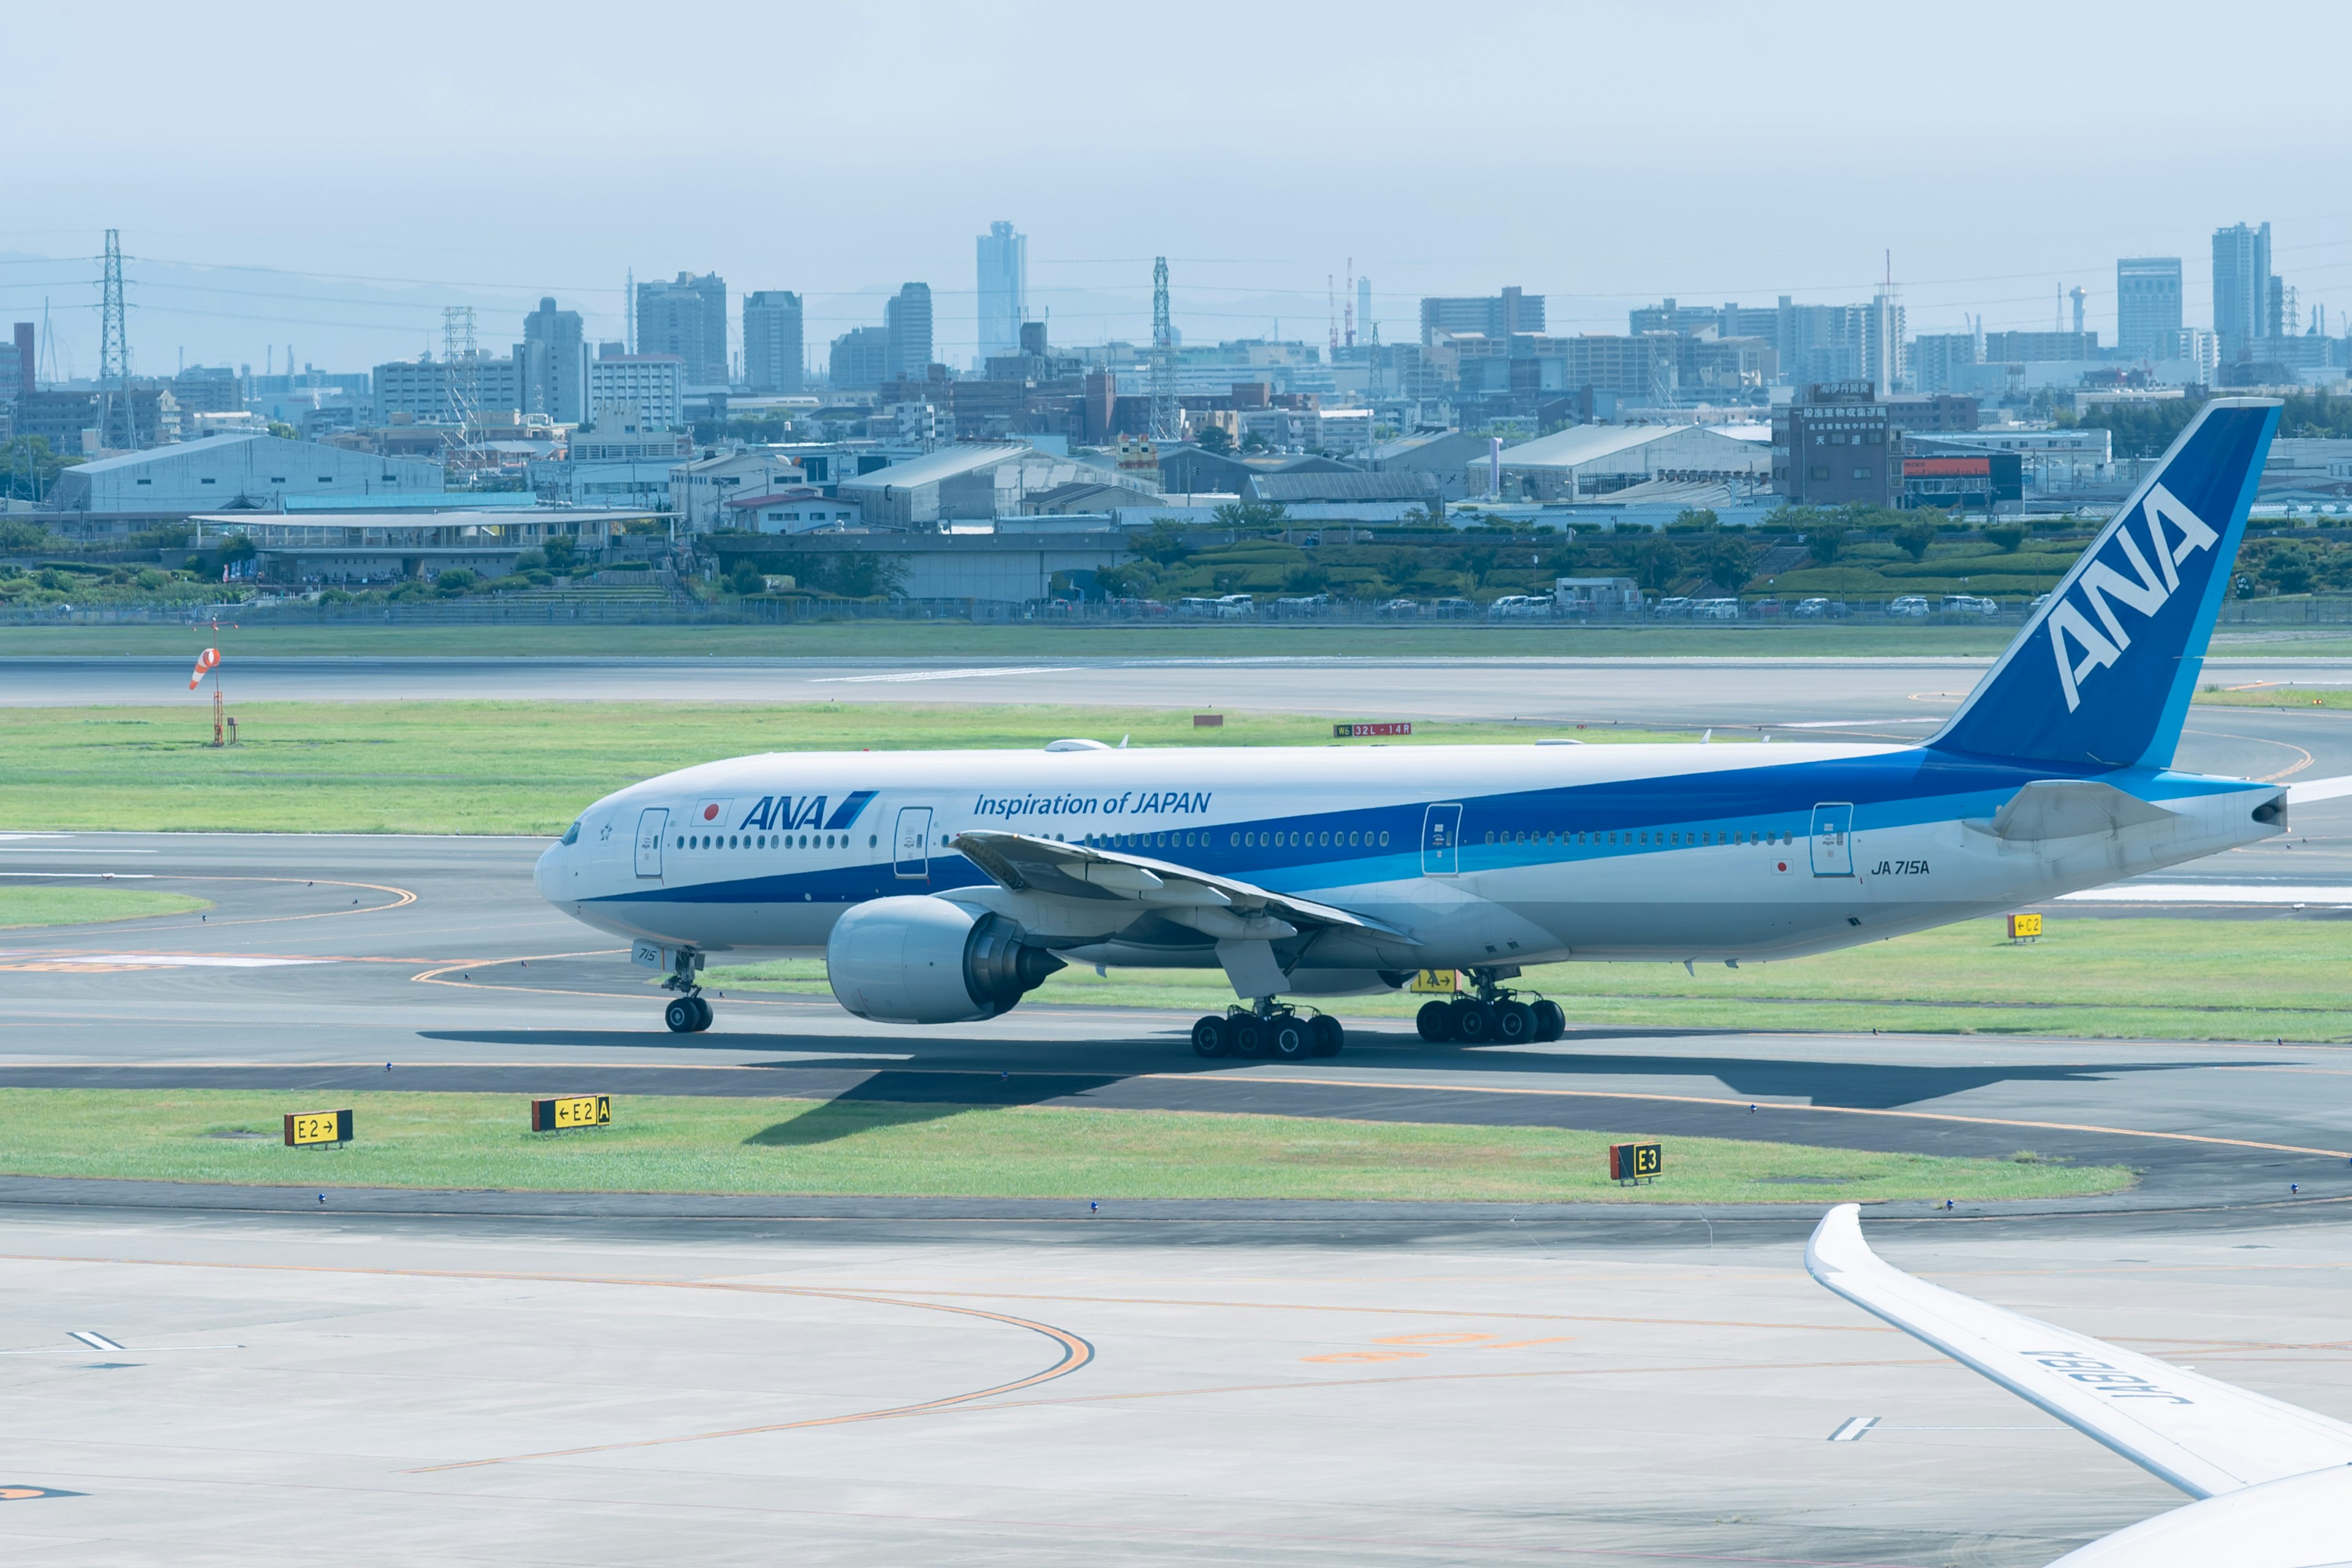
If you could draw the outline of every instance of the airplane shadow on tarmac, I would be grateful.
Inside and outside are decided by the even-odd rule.
[[[1300,1070],[1361,1080],[1396,1071],[1473,1068],[1491,1086],[1640,1093],[1645,1089],[1713,1096],[1711,1081],[1735,1096],[1853,1110],[1896,1110],[2004,1083],[2102,1083],[2122,1075],[2277,1065],[2242,1059],[1932,1065],[1823,1058],[1512,1052],[1424,1047],[1415,1038],[1365,1031],[1344,1057],[1294,1065]],[[808,1073],[834,1081],[810,1088],[845,1104],[1022,1106],[1087,1094],[1143,1074],[1164,1077],[1292,1066],[1270,1060],[1203,1059],[1173,1040],[1072,1042],[912,1041],[905,1043],[810,1035],[792,1037],[793,1058],[737,1063],[746,1072]],[[477,1045],[741,1051],[745,1036],[663,1037],[637,1031],[548,1030],[425,1031],[423,1038]]]

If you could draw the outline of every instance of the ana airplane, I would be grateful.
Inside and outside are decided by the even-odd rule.
[[[2199,1501],[2096,1541],[2062,1557],[2051,1568],[2203,1568],[2226,1562],[2233,1568],[2345,1568],[2352,1553],[2352,1426],[1926,1283],[1880,1260],[1861,1236],[1858,1205],[1848,1204],[1827,1214],[1807,1244],[1806,1267],[1818,1282],[2103,1444]]]
[[[2283,834],[2291,792],[2280,785],[2173,772],[2173,755],[2279,412],[2273,401],[2210,401],[1947,724],[1923,745],[1648,744],[1130,751],[1066,740],[1040,751],[772,753],[698,765],[628,787],[591,805],[537,864],[542,895],[591,925],[633,939],[635,963],[668,971],[667,1026],[695,1032],[712,1020],[698,978],[709,954],[824,954],[835,996],[856,1016],[902,1025],[946,1024],[999,1016],[1066,963],[1223,968],[1241,1003],[1194,1026],[1201,1055],[1328,1055],[1344,1043],[1339,1024],[1293,999],[1400,987],[1416,970],[1465,970],[1475,990],[1421,1009],[1423,1037],[1471,1042],[1557,1037],[1564,1010],[1510,990],[1523,965],[1566,960],[1738,963],[1812,953],[2019,907]]]

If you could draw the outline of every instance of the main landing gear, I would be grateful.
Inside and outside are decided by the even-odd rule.
[[[664,1019],[668,1030],[677,1033],[698,1033],[709,1029],[715,1016],[709,1002],[700,995],[697,976],[703,966],[704,955],[691,949],[679,949],[675,971],[663,982],[664,988],[678,993],[665,1007]]]
[[[1451,1041],[1472,1045],[1547,1042],[1559,1039],[1567,1025],[1563,1008],[1547,998],[1527,1003],[1499,983],[1518,974],[1515,968],[1507,970],[1474,969],[1466,971],[1475,988],[1474,993],[1457,995],[1450,1001],[1433,1000],[1423,1005],[1416,1016],[1416,1027],[1423,1040],[1435,1045]]]
[[[1201,1057],[1276,1058],[1287,1060],[1338,1054],[1345,1045],[1345,1030],[1337,1018],[1318,1012],[1303,1016],[1293,1008],[1263,997],[1251,1006],[1234,1005],[1225,1014],[1206,1016],[1198,1020],[1191,1032],[1193,1049]]]

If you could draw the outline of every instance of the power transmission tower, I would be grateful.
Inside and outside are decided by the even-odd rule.
[[[1167,259],[1162,257],[1155,258],[1154,279],[1150,434],[1154,443],[1173,442],[1179,438],[1179,416],[1173,374],[1174,342],[1171,309]]]
[[[138,447],[136,421],[129,392],[130,355],[127,344],[122,271],[118,229],[106,229],[102,299],[101,361],[100,370],[102,398],[100,446],[131,451]]]
[[[444,374],[446,400],[458,428],[455,444],[463,455],[469,469],[473,468],[474,429],[478,420],[479,364],[475,338],[475,313],[472,306],[450,306],[444,309]]]

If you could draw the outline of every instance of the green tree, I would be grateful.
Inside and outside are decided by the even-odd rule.
[[[1845,529],[1835,524],[1818,524],[1806,531],[1805,539],[1811,557],[1816,563],[1826,565],[1835,562],[1844,544]]]
[[[1220,455],[1228,454],[1234,450],[1234,440],[1222,425],[1212,423],[1202,426],[1196,433],[1195,442],[1202,450]]]
[[[470,569],[457,567],[444,570],[436,575],[434,584],[434,592],[444,597],[461,596],[474,587],[480,580],[478,574]]]
[[[575,564],[577,558],[576,542],[571,537],[559,535],[549,539],[543,548],[547,565],[551,570],[564,571]]]
[[[1154,519],[1152,524],[1131,537],[1128,545],[1129,552],[1164,567],[1176,564],[1192,554],[1192,548],[1183,538],[1185,525],[1181,519],[1164,517]]]
[[[52,541],[46,529],[40,522],[19,518],[0,519],[0,553],[31,553],[43,551],[50,547]]]
[[[1913,521],[1901,526],[1895,531],[1895,542],[1915,562],[1923,562],[1937,536],[1937,526],[1931,521]]]
[[[1213,519],[1220,526],[1241,531],[1269,532],[1280,530],[1286,522],[1286,510],[1281,504],[1243,501],[1225,503],[1213,510]]]
[[[740,559],[730,575],[730,586],[736,594],[747,595],[758,594],[764,589],[764,575],[752,559]]]
[[[1667,526],[1667,531],[1673,532],[1711,531],[1720,526],[1718,514],[1711,509],[1702,508],[1696,509],[1685,508]]]
[[[17,436],[0,447],[0,464],[5,467],[6,495],[11,499],[38,500],[44,498],[60,468],[82,464],[86,458],[52,450],[45,437],[35,436]]]
[[[2014,552],[2020,550],[2023,542],[2029,536],[2029,530],[2022,524],[2008,523],[1987,526],[1983,531],[1984,537],[2004,552]]]
[[[268,432],[270,436],[291,440],[300,440],[300,433],[296,426],[278,421],[269,421],[267,426]]]

